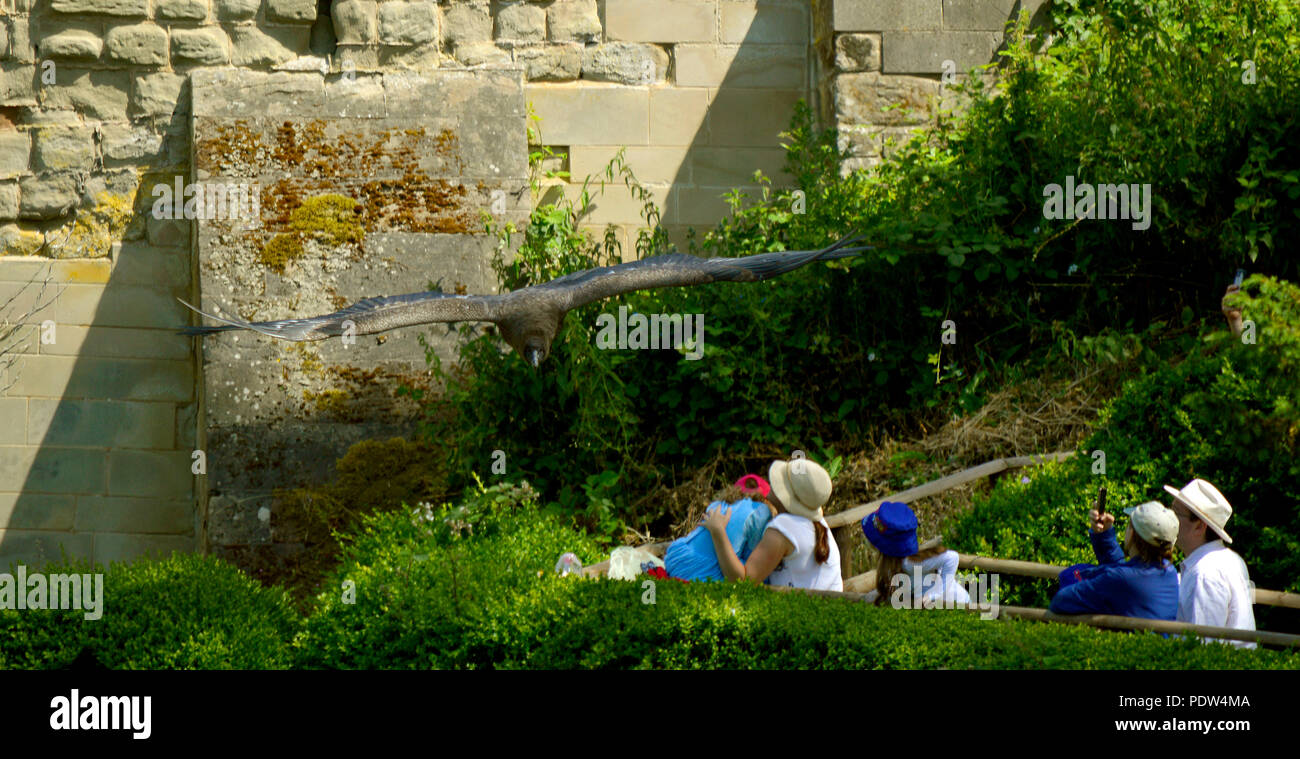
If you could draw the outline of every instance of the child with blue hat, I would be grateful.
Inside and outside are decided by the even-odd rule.
[[[875,603],[880,606],[889,595],[897,577],[901,575],[912,587],[913,601],[942,599],[956,603],[970,603],[969,593],[956,582],[959,555],[941,544],[920,552],[917,539],[918,522],[914,512],[902,502],[884,502],[877,510],[863,519],[861,524],[865,537],[881,553],[876,569]]]

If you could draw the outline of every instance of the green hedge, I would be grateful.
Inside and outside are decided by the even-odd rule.
[[[555,577],[551,568],[561,552],[574,549],[584,561],[602,558],[587,537],[538,512],[531,498],[505,497],[499,489],[495,505],[434,513],[431,520],[385,515],[370,519],[335,578],[334,588],[355,581],[355,604],[344,603],[341,591],[324,594],[295,644],[301,666],[331,668],[854,668],[1295,668],[1300,657],[1272,651],[1250,651],[1070,626],[1014,621],[982,621],[975,614],[953,611],[907,612],[744,585],[656,582],[654,603],[648,605],[644,583]]]
[[[178,554],[163,560],[140,559],[134,562],[113,564],[104,572],[102,617],[87,621],[83,611],[15,610],[0,611],[0,668],[51,669],[90,663],[117,669],[282,669],[291,665],[289,642],[297,628],[298,618],[284,592],[263,587],[231,565],[216,558]],[[43,574],[105,571],[85,564],[73,563],[42,567]]]
[[[590,537],[539,511],[532,489],[502,484],[453,507],[374,515],[347,542],[345,561],[307,619],[298,620],[283,592],[265,589],[219,560],[191,555],[114,565],[106,575],[103,619],[86,622],[80,612],[0,612],[0,668],[60,668],[92,658],[106,667],[136,669],[207,668],[377,668],[388,669],[563,668],[982,668],[1297,668],[1300,655],[1266,650],[1252,651],[1079,627],[1017,621],[982,621],[974,614],[955,611],[902,611],[739,584],[656,582],[650,604],[643,583],[556,577],[551,569],[561,552],[572,550],[588,563],[605,558]],[[71,565],[45,571],[87,569]]]

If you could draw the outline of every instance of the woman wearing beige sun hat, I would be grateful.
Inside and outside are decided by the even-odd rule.
[[[730,510],[720,509],[705,515],[705,525],[713,538],[723,574],[729,580],[745,579],[777,585],[813,589],[842,591],[843,587],[838,547],[832,538],[822,510],[832,493],[831,477],[818,463],[797,456],[789,461],[773,461],[769,470],[770,491],[768,499],[779,513],[768,524],[761,541],[743,565],[732,549],[726,533]]]
[[[1233,542],[1225,527],[1232,514],[1232,507],[1224,495],[1212,484],[1202,479],[1194,479],[1180,490],[1168,485],[1163,487],[1173,498],[1172,509],[1179,521],[1177,544],[1186,557],[1181,567],[1177,620],[1196,624],[1252,630],[1256,629],[1253,613],[1253,592],[1247,567],[1241,557],[1226,545]],[[1254,643],[1227,641],[1242,647],[1255,647]]]

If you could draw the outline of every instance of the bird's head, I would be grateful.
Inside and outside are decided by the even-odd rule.
[[[523,356],[527,363],[535,369],[539,368],[541,364],[548,356],[548,347],[545,342],[539,339],[529,339],[525,344],[523,352]]]

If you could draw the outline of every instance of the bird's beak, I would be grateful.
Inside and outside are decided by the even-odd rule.
[[[535,369],[539,368],[543,357],[541,351],[535,348],[528,348],[525,353],[525,357],[528,363]]]

